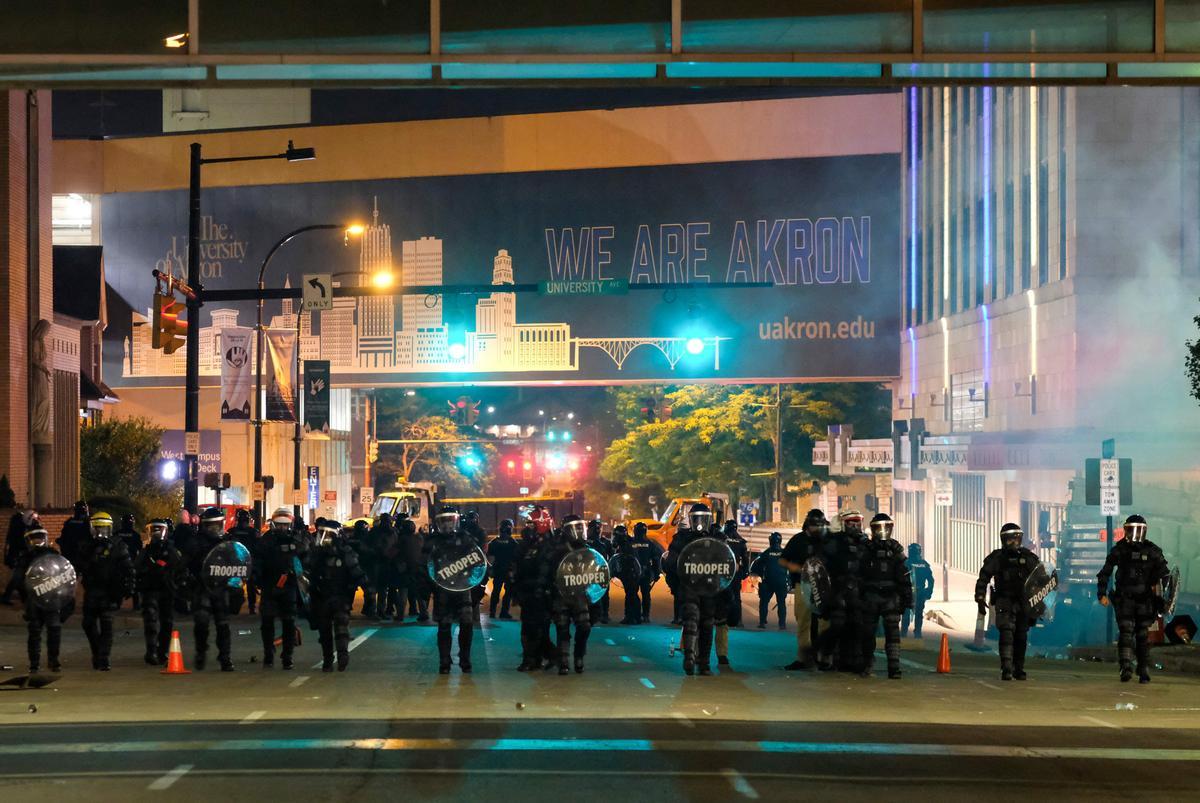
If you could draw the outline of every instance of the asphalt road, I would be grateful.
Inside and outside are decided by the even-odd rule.
[[[793,632],[741,630],[731,634],[732,669],[709,678],[685,677],[671,649],[678,631],[661,625],[596,627],[584,675],[518,674],[518,623],[486,621],[476,634],[475,673],[438,676],[433,627],[411,624],[382,626],[355,617],[350,671],[328,674],[313,669],[320,651],[308,630],[294,672],[260,669],[255,621],[243,615],[235,625],[234,654],[239,672],[164,676],[141,662],[142,640],[136,621],[118,628],[112,673],[92,672],[77,616],[67,624],[64,674],[44,689],[0,689],[0,800],[260,799],[264,800],[463,799],[652,799],[711,800],[826,798],[841,799],[1010,799],[1021,794],[1092,800],[1099,794],[1170,800],[1197,799],[1200,789],[1200,679],[1158,672],[1150,685],[1118,684],[1113,665],[1034,659],[1027,683],[1001,683],[995,657],[955,651],[951,675],[935,674],[934,643],[906,642],[904,679],[781,671],[796,649]],[[16,664],[0,681],[24,673],[24,629],[0,625],[0,664]],[[190,633],[184,626],[185,660],[191,661]]]

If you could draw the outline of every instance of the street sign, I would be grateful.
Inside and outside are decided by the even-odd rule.
[[[265,501],[265,483],[260,481],[252,482],[252,501]]]
[[[953,484],[952,479],[948,477],[934,479],[935,506],[942,507],[949,507],[953,505]]]
[[[893,492],[893,476],[889,473],[880,473],[875,475],[875,495],[877,499],[878,513],[891,515],[892,498]]]
[[[529,487],[523,486],[519,488],[519,493],[523,496],[527,496],[530,492]]]
[[[305,489],[293,489],[292,494],[292,504],[295,506],[304,506],[307,500],[307,494]]]
[[[778,500],[774,500],[772,503],[772,521],[777,522],[782,521],[782,502]]]
[[[332,274],[328,273],[304,274],[302,285],[302,310],[325,310],[333,308],[332,286]]]
[[[831,522],[835,521],[840,508],[838,483],[831,480],[825,484],[822,490],[822,499],[821,506],[827,520]]]
[[[539,294],[552,296],[561,295],[624,295],[628,293],[628,282],[623,279],[597,279],[599,280],[561,281],[544,281],[539,283]]]
[[[325,502],[337,502],[337,490],[326,490],[323,497]]]
[[[359,488],[359,500],[362,505],[371,505],[374,501],[374,488],[370,486],[365,486]]]
[[[200,451],[200,432],[185,432],[185,448],[184,450],[186,455],[198,455]]]
[[[326,503],[321,508],[321,517],[330,520],[334,519],[336,514],[336,506],[332,503]]]
[[[1120,510],[1119,497],[1120,492],[1118,488],[1102,488],[1100,492],[1101,496],[1100,501],[1101,511],[1101,515],[1106,516],[1117,516]]]
[[[316,508],[319,504],[319,466],[309,466],[307,470],[307,497],[306,501],[309,508]]]
[[[1106,487],[1119,489],[1119,505],[1126,507],[1133,506],[1132,493],[1132,460],[1128,458],[1107,459],[1095,458],[1087,458],[1085,462],[1085,505],[1101,505],[1101,489]]]

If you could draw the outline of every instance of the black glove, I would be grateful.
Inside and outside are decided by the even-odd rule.
[[[983,599],[977,599],[978,610],[978,614],[982,616],[987,614],[987,605]]]

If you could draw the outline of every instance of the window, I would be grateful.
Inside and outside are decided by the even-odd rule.
[[[984,382],[981,370],[951,374],[951,431],[959,432],[982,431],[984,418]]]

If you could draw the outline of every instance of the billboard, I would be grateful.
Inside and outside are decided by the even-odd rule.
[[[266,286],[300,288],[304,274],[332,274],[335,285],[369,284],[376,273],[390,269],[397,287],[451,284],[490,285],[494,290],[480,294],[334,297],[332,309],[301,311],[300,300],[267,301],[265,322],[270,328],[299,329],[301,359],[328,360],[334,384],[377,387],[392,384],[481,382],[520,383],[881,378],[897,375],[899,354],[901,170],[897,153],[674,165],[217,188],[204,190],[200,261],[205,289],[252,288],[263,255],[282,234],[305,224],[358,221],[368,224],[364,236],[345,240],[340,232],[312,232],[283,247],[267,269]],[[147,316],[155,268],[183,276],[186,264],[186,192],[170,191],[106,194],[101,201],[109,305],[105,375],[116,386],[181,384],[186,349],[167,355],[152,349]],[[253,323],[254,303],[207,303],[201,311],[201,376],[219,375],[221,329]],[[712,282],[768,282],[766,288],[705,289]],[[505,291],[512,284],[529,285],[532,292]],[[664,289],[638,290],[648,283],[669,285]]]

